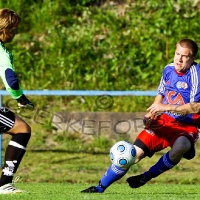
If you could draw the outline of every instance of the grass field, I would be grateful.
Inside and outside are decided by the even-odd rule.
[[[158,199],[164,199],[168,200],[173,199],[190,199],[200,199],[200,143],[198,140],[196,157],[190,161],[182,159],[180,163],[171,170],[166,172],[139,189],[132,189],[128,187],[125,180],[130,176],[139,174],[149,169],[160,157],[167,149],[154,155],[151,159],[147,158],[143,160],[136,165],[132,166],[128,173],[120,180],[110,186],[104,194],[82,194],[80,191],[92,185],[96,185],[110,164],[109,155],[108,155],[110,144],[104,144],[105,140],[97,138],[88,148],[87,143],[81,142],[79,138],[66,135],[56,140],[59,145],[55,149],[48,147],[45,139],[49,137],[50,138],[55,139],[55,136],[51,133],[48,135],[43,133],[43,129],[34,127],[33,134],[25,155],[15,176],[20,176],[19,180],[15,186],[31,193],[27,194],[9,195],[0,195],[0,200],[2,199],[39,200],[50,199],[59,200],[81,200],[85,199],[102,200],[100,199],[109,200],[147,199],[151,200]],[[5,150],[6,146],[9,141],[10,137],[3,135],[3,150]],[[104,150],[101,152],[98,150]]]
[[[180,164],[173,169],[150,181],[149,183],[142,187],[137,189],[132,189],[127,185],[125,180],[129,176],[143,172],[151,166],[159,158],[162,153],[157,154],[151,159],[146,159],[131,168],[129,172],[120,180],[112,185],[102,194],[82,194],[80,191],[98,183],[98,181],[104,173],[110,163],[109,158],[106,154],[73,153],[65,151],[35,151],[29,150],[23,160],[17,174],[20,178],[16,185],[19,188],[30,192],[26,194],[4,195],[0,195],[0,199],[4,199],[37,200],[42,200],[46,199],[51,200],[85,200],[130,200],[128,199],[150,200],[158,199],[165,200],[176,200],[181,199],[183,200],[200,199],[200,177],[199,173],[200,169],[200,163],[199,154],[191,161],[182,160]]]
[[[133,189],[129,188],[126,184],[115,184],[102,194],[88,194],[80,193],[81,190],[90,185],[86,184],[74,184],[64,183],[60,184],[56,183],[39,183],[21,184],[17,184],[19,187],[30,192],[30,193],[21,194],[5,195],[0,195],[0,199],[11,200],[15,199],[16,200],[20,199],[21,200],[81,200],[85,199],[88,200],[131,200],[135,199],[140,200],[184,200],[190,200],[194,199],[199,200],[200,198],[200,185],[188,185],[166,184],[154,184],[146,185],[142,187],[137,189]]]

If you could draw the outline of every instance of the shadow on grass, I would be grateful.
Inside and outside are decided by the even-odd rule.
[[[107,155],[110,153],[106,152],[90,152],[82,150],[80,151],[69,150],[57,149],[30,149],[27,151],[32,152],[37,152],[39,153],[44,152],[48,152],[63,153],[82,153],[96,155]]]

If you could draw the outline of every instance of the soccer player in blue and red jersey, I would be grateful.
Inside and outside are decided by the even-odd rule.
[[[0,179],[0,194],[8,194],[19,193],[23,192],[23,191],[14,187],[13,181],[13,177],[16,172],[21,161],[25,153],[27,145],[31,135],[31,129],[29,125],[18,116],[8,109],[4,107],[0,107],[0,133],[5,133],[11,135],[11,139],[9,143],[5,152],[5,159],[4,164],[2,168],[2,173]],[[4,44],[11,42],[17,33],[18,29],[21,19],[19,15],[15,12],[9,9],[3,8],[5,9],[0,9],[0,75],[5,87],[10,94],[13,99],[16,99],[19,107],[28,107],[33,108],[33,104],[29,101],[23,93],[13,67],[13,58],[10,52],[5,48]]]
[[[190,103],[193,104],[200,101],[200,66],[194,61],[198,52],[198,46],[192,39],[183,39],[177,43],[174,58],[174,62],[166,66],[163,71],[157,95],[155,98],[154,103],[148,108],[148,112],[144,119],[145,128],[136,138],[134,145],[136,149],[137,155],[136,163],[147,156],[152,157],[156,151],[158,152],[168,147],[172,148],[160,158],[156,164],[152,166],[149,170],[140,175],[129,177],[127,181],[130,187],[137,188],[145,184],[153,178],[157,177],[162,173],[172,168],[178,164],[182,158],[191,159],[195,156],[195,143],[197,142],[199,135],[196,123],[199,119],[199,115],[189,113],[194,113],[194,111],[185,112],[181,110],[181,105]],[[111,165],[99,182],[98,186],[93,186],[82,191],[85,193],[103,193],[107,187],[124,176],[128,171],[128,169],[121,168],[112,164]],[[184,110],[187,107],[183,107]],[[163,111],[159,113],[158,111]]]

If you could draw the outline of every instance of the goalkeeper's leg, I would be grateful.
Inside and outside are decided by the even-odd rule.
[[[7,147],[5,154],[5,158],[1,176],[0,181],[0,187],[12,183],[13,178],[25,153],[27,145],[31,135],[31,129],[29,125],[20,118],[13,113],[9,111],[6,116],[4,116],[7,120],[6,122],[8,126],[5,125],[5,128],[6,132],[4,133],[11,135],[12,137]],[[4,189],[8,187],[2,187]],[[4,190],[3,193],[5,192]]]

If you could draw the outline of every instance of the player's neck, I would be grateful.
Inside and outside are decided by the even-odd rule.
[[[180,76],[186,75],[184,74],[188,71],[184,72],[178,72],[178,71],[174,69],[176,73]]]

